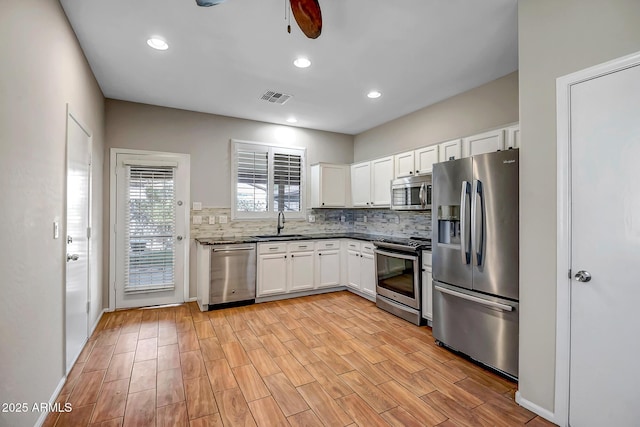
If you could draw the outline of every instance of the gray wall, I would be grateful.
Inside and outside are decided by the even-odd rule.
[[[0,198],[2,205],[0,271],[0,339],[0,402],[24,402],[31,403],[48,402],[64,375],[63,313],[65,280],[65,203],[66,103],[70,103],[71,108],[93,132],[93,224],[95,231],[91,248],[93,252],[91,324],[95,321],[102,306],[102,192],[104,99],[58,1],[24,0],[1,0],[0,5],[0,153]],[[39,413],[11,414],[0,412],[0,426],[33,426]],[[53,240],[53,220],[58,217],[62,226],[59,239]]]
[[[140,104],[107,99],[106,104],[106,143],[108,147],[186,153],[191,155],[191,201],[201,201],[204,206],[217,207],[230,207],[230,139],[236,139],[269,143],[284,146],[306,147],[308,164],[320,162],[351,163],[353,159],[353,136],[312,130],[168,108]]]
[[[356,136],[354,146],[354,160],[359,161],[372,159],[478,133],[482,131],[518,121],[518,72],[514,72],[496,80],[379,126]]]
[[[520,375],[519,390],[522,397],[550,411],[554,410],[555,363],[556,257],[556,78],[636,51],[640,50],[640,2],[633,0],[520,0],[519,5],[519,48],[521,149],[520,212],[520,288],[521,306],[520,329]]]

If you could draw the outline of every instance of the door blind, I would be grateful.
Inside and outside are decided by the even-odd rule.
[[[175,288],[175,248],[174,244],[175,228],[175,180],[174,167],[127,165],[127,188],[125,238],[125,293],[171,290]]]
[[[268,152],[239,149],[236,154],[237,164],[237,181],[236,186],[237,202],[237,211],[256,212],[266,212],[268,209]]]
[[[274,152],[273,168],[274,186],[273,192],[274,198],[274,211],[288,211],[299,212],[301,201],[301,174],[302,156],[293,154],[283,154]]]

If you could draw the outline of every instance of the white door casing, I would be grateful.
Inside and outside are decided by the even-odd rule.
[[[88,338],[89,328],[88,314],[89,310],[89,246],[91,169],[91,133],[85,125],[68,109],[67,113],[66,194],[66,235],[61,236],[66,242],[65,313],[65,372],[68,373],[75,362]]]
[[[640,344],[637,338],[637,326],[640,322],[636,307],[640,294],[633,268],[640,256],[640,230],[637,219],[640,208],[640,192],[637,188],[640,172],[635,163],[640,156],[640,125],[637,118],[640,114],[640,54],[637,53],[557,79],[558,122],[558,251],[555,412],[549,419],[561,425],[636,425],[640,419],[640,410],[634,397],[638,395],[634,387],[640,376],[637,360]],[[592,275],[591,281],[582,283],[575,281],[575,275],[583,269]]]
[[[111,238],[110,243],[110,309],[149,306],[185,302],[189,297],[189,249],[190,233],[189,229],[190,203],[189,187],[190,183],[190,156],[186,154],[154,152],[135,150],[111,149],[110,213]],[[126,262],[125,257],[126,253],[125,224],[127,189],[127,167],[132,165],[171,165],[174,171],[175,193],[174,207],[175,227],[173,245],[175,253],[174,276],[174,289],[158,290],[148,292],[124,293]]]

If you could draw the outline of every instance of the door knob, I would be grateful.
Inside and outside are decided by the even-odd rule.
[[[576,273],[574,277],[579,282],[589,282],[591,279],[591,275],[588,271],[582,270]]]
[[[183,236],[179,235],[175,238],[179,241],[182,241],[183,240]]]
[[[72,261],[77,261],[79,259],[79,255],[77,254],[71,254],[73,255],[67,254],[67,262]]]

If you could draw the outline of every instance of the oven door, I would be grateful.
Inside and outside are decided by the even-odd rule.
[[[416,254],[394,252],[378,248],[375,249],[376,271],[376,286],[377,294],[388,298],[418,310],[420,309],[420,273],[419,258]]]

